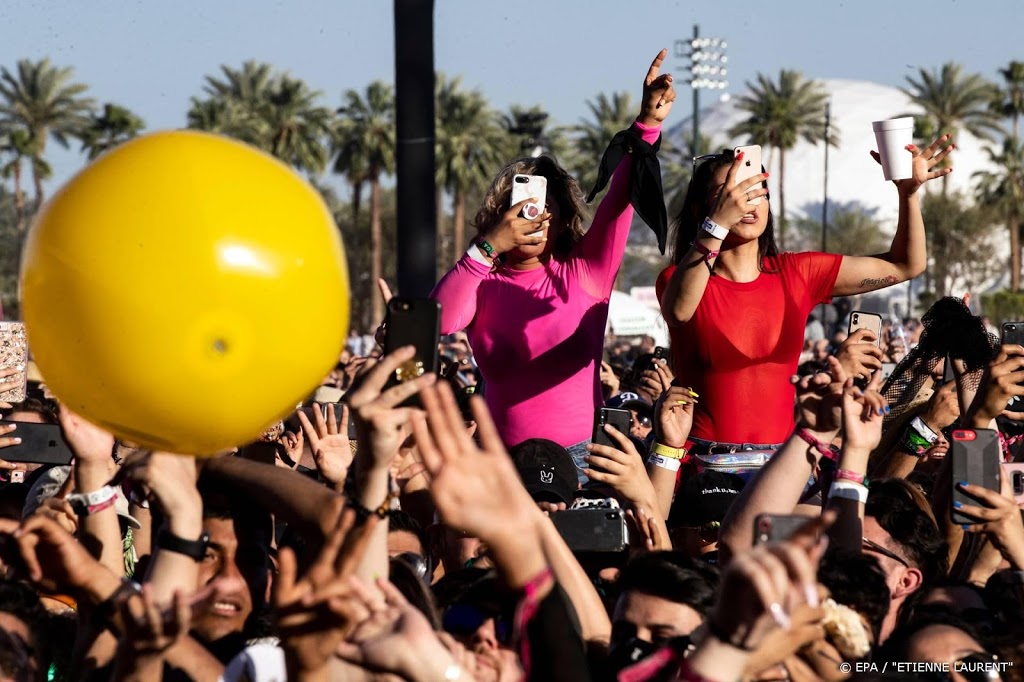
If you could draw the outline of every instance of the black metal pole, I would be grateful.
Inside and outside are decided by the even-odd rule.
[[[696,157],[700,155],[701,151],[699,147],[699,88],[694,85],[692,86],[693,104],[692,133],[693,137],[692,146],[693,152],[692,156]],[[693,27],[693,41],[699,40],[699,26],[695,24]],[[693,51],[698,48],[692,48]]]
[[[436,250],[435,141],[433,23],[433,0],[394,0],[395,40],[396,132],[397,272],[398,292],[405,296],[424,297],[433,289],[436,276]]]

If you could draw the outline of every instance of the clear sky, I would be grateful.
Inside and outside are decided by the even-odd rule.
[[[730,93],[739,94],[758,71],[776,74],[781,67],[801,70],[807,77],[860,79],[898,86],[920,66],[934,68],[951,59],[992,79],[1012,59],[1024,60],[1024,45],[1018,35],[1024,11],[1023,0],[777,0],[769,2],[746,0],[687,2],[676,0],[435,0],[435,66],[448,74],[462,74],[466,85],[479,88],[501,110],[514,103],[543,105],[558,123],[572,123],[585,114],[585,101],[600,92],[628,89],[636,93],[648,63],[659,48],[691,35],[694,22],[704,34],[729,40]],[[346,88],[362,88],[373,79],[393,80],[393,2],[381,0],[0,0],[0,65],[12,69],[18,59],[48,56],[58,65],[70,65],[98,101],[117,101],[142,115],[150,129],[182,126],[190,97],[201,93],[204,75],[217,73],[221,64],[238,66],[246,59],[264,60],[303,78],[324,93],[324,104],[335,106]],[[55,175],[49,193],[81,165],[82,155],[54,153]],[[690,115],[690,90],[683,91],[673,117],[678,121]],[[683,61],[669,58],[677,73]]]

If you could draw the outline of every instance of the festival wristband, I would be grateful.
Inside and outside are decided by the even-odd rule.
[[[670,459],[683,460],[687,454],[686,448],[675,448],[658,443],[654,443],[652,450],[653,453]]]
[[[493,261],[486,256],[479,246],[474,242],[467,250],[467,255],[473,260],[489,267],[493,267]]]
[[[117,488],[107,485],[96,491],[89,493],[79,493],[68,495],[67,501],[78,516],[87,516],[114,506],[117,495]]]
[[[910,426],[918,435],[927,440],[929,444],[933,444],[938,441],[939,436],[929,427],[923,421],[919,415],[911,421]]]
[[[931,447],[932,443],[924,436],[920,434],[909,424],[901,436],[899,442],[900,447],[909,454],[915,457],[921,457]]]
[[[868,489],[863,485],[847,481],[836,480],[832,484],[829,495],[830,498],[845,499],[851,500],[866,504],[868,497]]]
[[[800,428],[795,431],[795,435],[806,442],[811,448],[821,456],[833,460],[837,459],[837,454],[831,445],[817,439],[805,428]]]
[[[680,469],[681,463],[680,459],[666,457],[656,454],[652,454],[647,458],[647,463],[654,465],[672,472],[676,472]]]
[[[716,223],[709,218],[705,218],[701,226],[702,230],[708,233],[716,239],[723,240],[728,236],[730,231],[726,228]]]
[[[492,259],[495,257],[495,251],[492,245],[491,245],[485,240],[481,238],[475,242],[476,246],[485,253],[487,258]]]

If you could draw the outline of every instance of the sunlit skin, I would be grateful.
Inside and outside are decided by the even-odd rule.
[[[551,256],[554,246],[565,227],[562,217],[561,207],[557,201],[549,200],[545,205],[546,213],[537,217],[538,229],[542,230],[547,240],[540,244],[532,245],[522,245],[504,255],[506,264],[511,268],[517,270],[528,270],[542,266]]]
[[[649,643],[659,643],[675,637],[690,635],[703,621],[702,615],[690,606],[633,590],[622,595],[618,600],[613,615],[613,639],[624,640],[632,636]]]

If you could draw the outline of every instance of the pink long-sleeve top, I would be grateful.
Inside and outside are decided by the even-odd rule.
[[[505,444],[512,446],[530,438],[546,438],[567,447],[591,438],[595,408],[602,404],[599,373],[610,296],[624,252],[634,211],[629,201],[630,160],[627,154],[615,170],[608,191],[597,210],[590,228],[567,256],[552,256],[545,265],[524,271],[488,267],[465,254],[438,284],[430,296],[441,303],[441,333],[446,334],[465,329],[485,384],[486,402]],[[661,128],[633,123],[646,142],[656,142]]]

